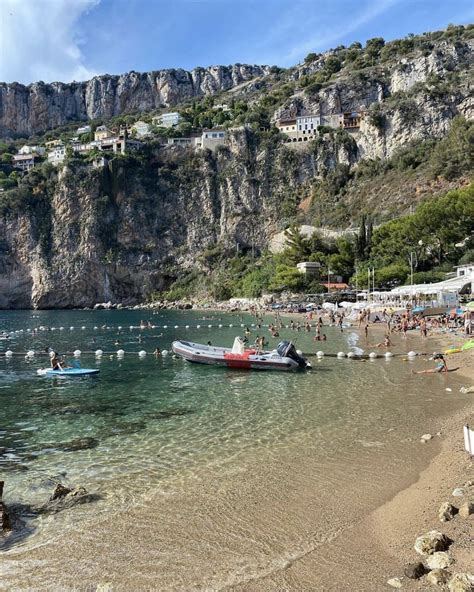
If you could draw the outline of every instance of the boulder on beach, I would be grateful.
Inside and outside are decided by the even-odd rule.
[[[448,502],[444,502],[440,507],[438,514],[439,520],[442,522],[446,522],[452,520],[457,512],[458,514],[458,509],[454,506]]]
[[[445,552],[436,552],[426,558],[426,563],[430,569],[444,569],[448,567],[453,564],[453,559]]]
[[[418,579],[422,577],[427,571],[425,567],[422,562],[417,562],[409,564],[405,567],[404,572],[405,576],[411,579]]]
[[[450,577],[449,572],[444,569],[433,569],[427,576],[427,581],[431,584],[435,586],[444,586],[448,581]]]
[[[452,493],[453,496],[456,497],[461,497],[465,495],[465,492],[464,488],[458,487],[460,488],[455,488]]]
[[[448,583],[448,588],[450,592],[474,592],[474,575],[467,573],[458,573],[451,578]]]
[[[474,502],[472,502],[468,501],[461,505],[459,509],[459,515],[463,518],[468,518],[472,515],[474,515]]]
[[[427,433],[428,434],[423,434],[420,439],[421,444],[422,443],[425,443],[432,439],[434,437],[431,434]]]
[[[426,557],[438,551],[445,551],[449,546],[451,542],[448,537],[439,531],[433,530],[418,537],[415,542],[414,547],[415,551],[419,554]]]

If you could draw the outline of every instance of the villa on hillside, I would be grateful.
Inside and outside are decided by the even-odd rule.
[[[96,142],[108,139],[114,137],[114,133],[104,125],[97,127],[94,133],[94,139]]]
[[[160,127],[173,127],[179,124],[183,119],[181,115],[177,112],[170,112],[172,113],[167,113],[157,116],[153,117],[152,120],[153,124]]]
[[[28,171],[35,166],[35,161],[39,155],[35,154],[18,154],[13,156],[12,163],[13,167],[22,171]]]
[[[45,152],[45,148],[37,145],[33,146],[24,145],[19,149],[18,154],[23,155],[30,155],[34,154],[39,155],[43,155]]]
[[[76,133],[79,135],[89,133],[92,131],[90,125],[85,125],[85,126],[77,128]]]
[[[136,121],[130,128],[130,132],[134,133],[137,138],[147,137],[150,133],[150,126],[148,123],[141,121]]]
[[[181,138],[168,138],[168,145],[174,145],[194,148],[199,149],[208,149],[213,151],[218,147],[226,144],[227,135],[225,130],[221,129],[211,129],[207,130],[203,130],[202,134]]]
[[[323,126],[335,128],[341,128],[350,131],[358,130],[364,115],[363,111],[354,111],[334,114],[322,115],[311,114],[293,115],[284,115],[276,122],[276,126],[281,132],[287,136],[287,142],[301,142],[308,141],[315,138],[319,133],[318,127]]]
[[[66,147],[62,145],[58,145],[53,148],[53,150],[48,153],[48,162],[54,165],[58,165],[63,163],[66,157]]]

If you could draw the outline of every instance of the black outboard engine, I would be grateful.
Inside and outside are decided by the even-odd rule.
[[[288,341],[281,341],[277,347],[277,353],[282,357],[288,357],[296,361],[301,368],[307,368],[308,364],[305,358],[304,358],[298,354],[293,343]]]

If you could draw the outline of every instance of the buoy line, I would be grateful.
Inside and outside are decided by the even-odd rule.
[[[220,324],[174,325],[152,325],[148,327],[136,326],[131,326],[127,327],[121,326],[101,326],[85,327],[87,326],[76,327],[72,326],[68,328],[51,326],[42,326],[24,329],[7,330],[3,331],[5,334],[14,335],[25,333],[31,333],[63,331],[67,330],[72,331],[78,330],[82,331],[87,329],[95,331],[123,331],[127,330],[132,331],[136,330],[145,331],[152,329],[187,329],[185,330],[216,328],[224,328],[247,327],[257,329],[269,328],[271,324],[261,324],[259,328],[256,324],[247,323],[233,324],[226,324],[218,323]],[[285,325],[284,328],[289,328],[289,325]]]

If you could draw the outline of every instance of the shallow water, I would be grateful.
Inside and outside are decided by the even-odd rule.
[[[250,372],[190,364],[170,356],[157,359],[150,355],[156,346],[168,350],[173,339],[182,337],[205,343],[210,340],[217,345],[232,344],[241,322],[250,326],[253,321],[250,316],[207,314],[192,312],[166,312],[153,315],[139,311],[0,312],[0,330],[17,331],[8,342],[0,341],[0,351],[43,351],[49,346],[60,352],[125,349],[123,361],[105,354],[100,361],[92,354],[81,355],[82,367],[100,367],[99,376],[76,379],[37,377],[36,370],[47,363],[47,356],[0,358],[0,476],[6,481],[5,496],[6,502],[41,503],[48,498],[57,480],[68,485],[81,485],[104,496],[101,501],[50,517],[26,520],[29,530],[8,545],[7,554],[51,546],[68,531],[81,533],[81,524],[109,516],[122,508],[142,509],[143,529],[150,528],[147,508],[156,503],[155,495],[169,496],[159,504],[164,509],[174,495],[179,515],[197,514],[197,499],[212,515],[220,491],[225,492],[245,477],[253,485],[247,496],[258,488],[255,473],[260,471],[265,492],[278,489],[278,479],[285,480],[286,468],[300,464],[298,487],[318,487],[321,500],[333,493],[339,483],[364,482],[367,504],[381,487],[371,469],[383,456],[388,475],[400,472],[414,427],[424,434],[432,418],[447,413],[463,402],[454,376],[411,376],[410,369],[428,367],[427,361],[406,362],[401,358],[364,361],[313,358],[314,369],[308,373]],[[324,328],[329,342],[313,344],[312,335],[283,329],[280,337],[295,339],[299,349],[313,353],[318,349],[334,353],[364,346],[352,329]],[[241,568],[230,555],[207,582],[215,586],[238,582]],[[184,568],[175,565],[175,572],[162,556],[159,564],[168,570],[167,587],[178,586]],[[185,548],[195,545],[210,528],[200,523],[189,530]],[[183,534],[183,524],[167,515],[164,521],[170,542],[170,531]],[[335,523],[317,529],[319,539],[328,540],[338,531]],[[241,514],[232,513],[233,523],[248,520],[249,508],[242,500]],[[215,537],[227,523],[230,511],[210,529]],[[145,330],[129,329],[147,318],[157,327]],[[417,348],[396,338],[395,352]],[[293,548],[277,557],[297,555],[312,543],[301,543],[299,552]],[[272,542],[266,533],[264,556],[272,556]],[[141,360],[136,353],[144,348],[150,354]],[[179,555],[179,541],[171,556],[174,563]],[[31,330],[41,326],[52,328],[31,335]],[[266,565],[246,569],[257,572],[270,568]],[[269,330],[252,328],[252,336],[264,332]],[[45,588],[51,584],[51,574],[43,580]],[[209,480],[218,479],[218,486],[209,488]],[[195,491],[191,500],[184,497],[190,491]],[[103,526],[110,535],[112,525]],[[246,543],[239,538],[242,552]],[[139,548],[131,556],[138,559]]]

